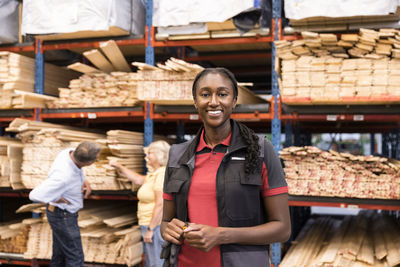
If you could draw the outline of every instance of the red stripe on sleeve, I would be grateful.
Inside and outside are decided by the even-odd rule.
[[[264,197],[276,195],[286,193],[288,193],[288,187],[286,186],[282,187],[274,188],[267,189],[269,190],[264,190],[262,194]]]
[[[173,198],[172,194],[164,193],[163,194],[163,199],[168,200],[173,200]]]

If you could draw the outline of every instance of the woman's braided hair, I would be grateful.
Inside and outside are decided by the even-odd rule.
[[[243,124],[238,122],[239,130],[242,137],[245,141],[247,145],[245,160],[245,173],[248,174],[254,173],[259,167],[260,166],[259,157],[258,159],[259,155],[260,146],[258,142],[259,138],[252,129],[248,128],[247,126]]]
[[[258,158],[260,147],[258,142],[259,138],[252,129],[243,124],[238,122],[240,134],[245,141],[247,145],[245,159],[245,173],[248,174],[254,173],[259,167],[259,162]],[[208,74],[217,73],[226,77],[231,81],[234,93],[234,99],[237,99],[238,95],[238,88],[237,81],[234,75],[228,69],[219,67],[220,68],[207,68],[200,72],[195,78],[193,83],[192,90],[193,99],[196,99],[196,93],[197,85],[200,79]]]

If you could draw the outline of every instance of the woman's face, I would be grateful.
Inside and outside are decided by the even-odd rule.
[[[146,165],[150,167],[155,170],[156,169],[160,167],[160,165],[157,157],[156,152],[155,150],[149,149],[146,153],[146,158],[145,156],[146,164]]]
[[[234,91],[232,83],[227,77],[218,73],[208,73],[197,82],[196,93],[195,106],[206,127],[217,128],[229,123],[229,119],[233,109],[236,105],[236,99],[234,96]]]

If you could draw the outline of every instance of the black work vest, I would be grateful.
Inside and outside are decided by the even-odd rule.
[[[262,196],[260,190],[260,186],[262,185],[261,162],[264,158],[264,140],[260,140],[260,150],[259,163],[260,168],[250,175],[245,176],[245,160],[246,144],[241,136],[236,122],[232,120],[232,132],[231,143],[217,171],[216,186],[218,217],[218,225],[222,227],[247,227],[259,225],[266,222]],[[193,140],[180,144],[171,146],[169,162],[167,168],[164,187],[165,192],[173,195],[176,211],[177,218],[183,221],[188,221],[187,200],[188,193],[195,164],[195,153],[201,134],[202,128]],[[221,254],[222,266],[236,267],[253,266],[269,266],[268,253],[268,245],[250,245],[228,244],[220,246]]]

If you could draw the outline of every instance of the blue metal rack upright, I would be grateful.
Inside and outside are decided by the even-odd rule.
[[[272,42],[272,53],[271,76],[272,95],[275,99],[274,104],[274,116],[271,122],[272,143],[275,149],[276,153],[279,153],[281,146],[281,121],[278,115],[279,109],[280,94],[279,92],[278,75],[275,69],[276,46],[274,42]],[[279,40],[280,32],[280,23],[282,7],[282,0],[272,0],[272,17],[275,23],[272,24],[273,28],[270,30],[274,32],[274,40]],[[271,258],[271,262],[275,267],[280,263],[281,259],[281,248],[280,243],[274,243],[270,245]]]
[[[44,70],[45,72],[43,46],[42,40],[36,38],[35,43],[35,82],[34,89],[35,93],[40,94],[44,94]],[[40,119],[40,110],[36,107],[35,118],[38,122]]]
[[[153,65],[155,64],[154,55],[154,48],[152,44],[152,28],[153,6],[153,0],[146,0],[146,29],[145,60],[146,64]],[[154,125],[153,119],[150,117],[151,111],[151,105],[149,102],[145,102],[146,110],[144,126],[144,146],[148,146],[153,141]]]

